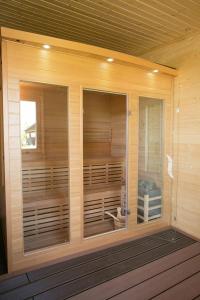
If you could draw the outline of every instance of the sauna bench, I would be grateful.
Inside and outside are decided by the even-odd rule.
[[[69,200],[68,189],[69,171],[66,160],[62,162],[38,162],[24,163],[22,171],[23,199],[23,216],[24,238],[25,251],[35,250],[39,247],[46,247],[54,244],[68,241],[69,231]],[[121,206],[121,196],[123,184],[123,162],[115,159],[100,159],[84,160],[83,174],[84,180],[84,225],[85,237],[103,232],[113,230],[113,221],[111,217],[105,214],[106,210],[116,215],[117,207]]]

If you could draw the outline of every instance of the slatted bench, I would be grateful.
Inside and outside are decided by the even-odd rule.
[[[108,159],[99,161],[85,160],[84,167],[84,217],[85,237],[92,235],[110,231],[114,229],[113,225],[113,221],[111,217],[105,214],[106,210],[111,213],[116,214],[117,207],[121,206],[122,196],[122,188],[124,176],[124,166],[122,161]]]
[[[53,162],[47,165],[38,162],[37,164],[26,164],[22,171],[23,193],[24,206],[23,213],[24,237],[25,251],[29,251],[59,243],[63,243],[69,240],[69,216],[68,193],[68,170],[67,163],[62,163]],[[113,229],[113,223],[110,217],[105,214],[105,210],[115,214],[117,206],[121,206],[121,188],[123,181],[123,166],[122,162],[116,161],[109,162],[104,160],[99,161],[87,160],[84,165],[83,171],[84,183],[84,214],[85,236],[101,233]]]
[[[47,165],[40,162],[36,163],[26,164],[22,171],[23,197],[24,204],[23,209],[24,240],[24,245],[25,251],[29,251],[59,243],[63,243],[69,240],[69,218],[68,195],[68,169],[67,165],[60,165],[54,162]]]

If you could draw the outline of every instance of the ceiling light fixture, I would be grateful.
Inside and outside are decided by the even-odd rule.
[[[110,57],[108,58],[107,59],[108,62],[113,62],[115,60],[111,57]]]
[[[158,69],[155,69],[151,72],[156,73],[160,72],[159,71]]]
[[[48,49],[52,48],[49,46],[51,45],[46,44],[45,45],[44,43],[43,48]]]

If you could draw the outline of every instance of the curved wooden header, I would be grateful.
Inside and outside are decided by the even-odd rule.
[[[17,40],[22,41],[26,43],[33,44],[48,44],[55,48],[60,48],[85,54],[95,57],[102,58],[106,58],[111,57],[117,62],[132,64],[136,66],[150,70],[150,71],[156,69],[165,74],[173,76],[177,76],[177,70],[166,67],[149,61],[141,58],[115,51],[94,46],[72,41],[60,39],[52,37],[37,34],[8,28],[2,27],[1,30],[1,37],[13,40]]]

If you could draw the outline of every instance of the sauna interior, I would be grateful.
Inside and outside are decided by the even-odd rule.
[[[154,220],[161,217],[162,211],[162,201],[163,179],[162,173],[163,169],[163,101],[159,99],[155,99],[144,97],[139,97],[139,145],[138,168],[138,223],[142,223],[148,221]]]
[[[24,249],[25,252],[53,245],[59,243],[64,243],[69,241],[69,212],[68,189],[68,135],[67,88],[63,87],[45,84],[25,82],[20,82],[20,110],[21,144],[22,174],[23,215]]]
[[[107,93],[100,91],[83,90],[83,167],[84,189],[84,236],[86,237],[119,229],[126,226],[127,197],[126,188],[127,190],[126,161],[127,121],[127,99],[126,95]],[[120,221],[115,218],[120,215]]]

